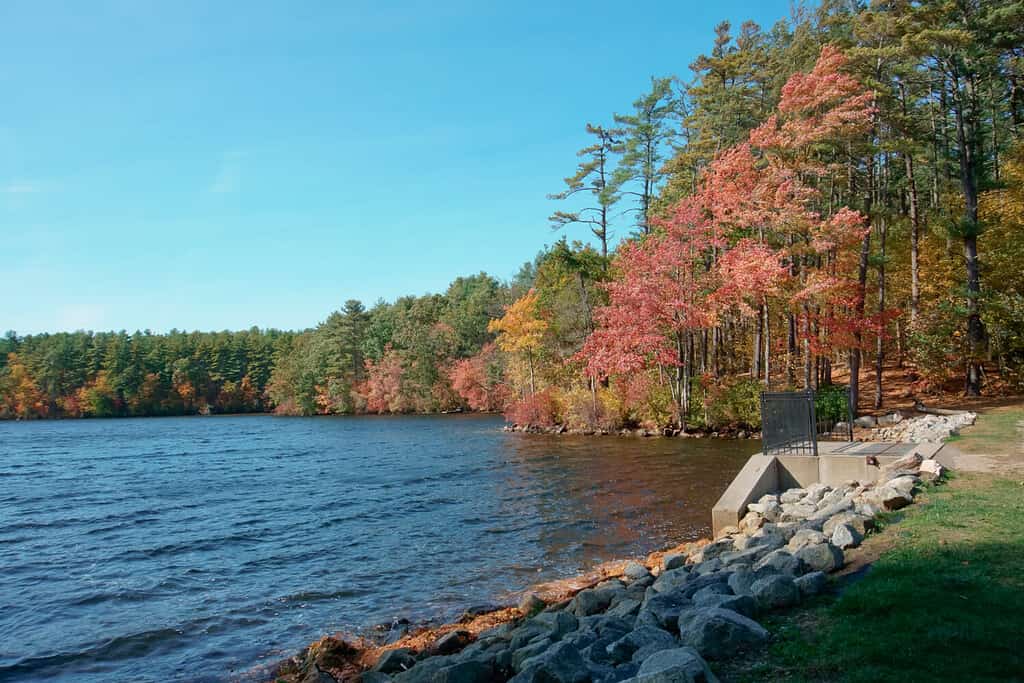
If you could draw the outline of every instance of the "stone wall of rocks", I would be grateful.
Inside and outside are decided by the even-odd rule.
[[[855,420],[855,426],[869,431],[865,438],[876,441],[889,441],[915,443],[938,443],[952,435],[956,435],[962,427],[973,425],[977,416],[974,412],[965,412],[946,415],[927,414],[916,417],[904,418],[900,413],[896,412],[878,417],[867,415],[859,417]],[[836,432],[842,432],[837,426]]]
[[[717,539],[682,553],[665,555],[660,565],[650,568],[634,561],[626,565],[623,575],[583,590],[563,603],[548,605],[534,595],[526,595],[519,607],[522,617],[474,636],[466,631],[450,631],[421,652],[401,648],[388,651],[360,679],[366,683],[479,683],[508,680],[515,683],[710,682],[717,680],[705,661],[729,658],[766,644],[769,634],[756,620],[764,614],[791,606],[826,589],[829,573],[844,567],[846,551],[858,545],[872,531],[877,513],[910,505],[921,482],[942,476],[942,465],[914,454],[885,467],[877,483],[850,482],[835,488],[820,484],[764,496],[750,506],[737,526],[724,529]],[[335,678],[315,665],[307,669],[303,683],[328,683]]]

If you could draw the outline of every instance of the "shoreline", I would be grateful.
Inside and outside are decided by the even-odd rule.
[[[388,651],[408,649],[418,652],[428,652],[433,644],[452,633],[465,632],[475,639],[482,633],[532,616],[525,606],[525,602],[539,600],[552,609],[566,606],[576,594],[625,575],[628,566],[638,564],[656,573],[669,555],[689,556],[712,542],[710,537],[702,537],[648,553],[643,559],[617,559],[603,562],[584,572],[569,577],[533,584],[521,590],[512,591],[508,594],[517,597],[517,604],[489,605],[492,609],[473,614],[475,607],[468,606],[459,620],[434,625],[430,622],[410,623],[397,620],[386,630],[380,629],[384,624],[372,625],[353,632],[338,632],[322,636],[290,657],[255,668],[269,673],[267,678],[257,678],[263,683],[306,683],[311,661],[323,660],[340,665],[336,670],[343,676],[338,681],[359,680],[358,676],[369,671]],[[407,631],[404,635],[391,639],[396,626]]]
[[[765,647],[769,633],[756,620],[775,611],[792,607],[828,589],[831,574],[842,572],[849,562],[846,553],[855,549],[876,526],[878,515],[911,505],[924,484],[943,479],[943,466],[914,452],[885,466],[876,480],[848,481],[834,487],[819,483],[763,495],[734,526],[722,528],[712,539],[704,538],[650,553],[642,560],[616,560],[600,564],[575,577],[534,585],[523,591],[518,605],[465,616],[456,622],[418,628],[386,642],[340,633],[322,637],[272,668],[272,680],[283,683],[470,681],[639,681],[654,668],[666,666],[689,671],[695,666],[716,681],[704,659],[725,660]]]

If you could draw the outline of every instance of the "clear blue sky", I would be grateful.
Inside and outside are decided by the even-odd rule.
[[[555,238],[545,219],[557,204],[544,198],[573,170],[586,121],[609,122],[648,87],[650,75],[689,75],[688,63],[710,48],[716,22],[752,18],[766,28],[788,13],[789,1],[647,2],[641,12],[622,2],[237,2],[113,0],[74,1],[4,0],[0,5],[0,327],[25,333],[80,329],[237,329],[252,326],[302,328],[314,325],[349,297],[366,301],[443,290],[455,276],[484,270],[504,280]],[[586,237],[579,227],[569,237]]]

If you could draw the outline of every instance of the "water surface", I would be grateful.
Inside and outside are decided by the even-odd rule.
[[[755,446],[753,442],[502,434],[499,418],[479,416],[308,418],[224,417],[0,423],[0,681],[224,681],[289,654],[320,635],[404,617],[415,620],[451,618],[470,605],[497,601],[535,582],[568,576],[604,560],[633,556],[709,533],[710,507]]]

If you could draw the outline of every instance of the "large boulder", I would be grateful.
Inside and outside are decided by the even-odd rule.
[[[872,502],[876,503],[884,510],[889,511],[893,511],[901,509],[909,505],[913,502],[913,498],[910,492],[906,492],[889,485],[883,485],[872,492],[868,502]]]
[[[800,593],[792,577],[780,574],[756,580],[751,587],[753,598],[762,610],[771,610],[784,608],[794,605],[799,601]]]
[[[386,674],[393,674],[402,672],[412,668],[416,664],[416,659],[409,648],[398,648],[386,651],[385,650],[371,670]]]
[[[652,585],[652,589],[656,592],[661,593],[671,592],[686,583],[690,577],[690,568],[685,566],[680,567],[662,572]]]
[[[516,683],[587,683],[590,679],[590,673],[586,662],[575,647],[567,643],[558,643],[544,652],[522,663],[520,672],[510,680]]]
[[[649,626],[641,626],[608,645],[606,649],[612,663],[617,664],[629,661],[641,661],[651,654],[660,650],[673,648],[677,646],[677,641],[672,634],[662,629]]]
[[[583,590],[576,594],[569,606],[569,611],[577,617],[584,617],[606,611],[617,594],[613,589],[595,589]]]
[[[496,679],[496,672],[492,663],[478,660],[467,660],[443,668],[433,674],[430,683],[490,683]]]
[[[822,530],[823,534],[827,537],[831,537],[836,527],[840,525],[845,525],[849,526],[858,532],[862,537],[875,528],[875,524],[873,518],[858,514],[857,512],[845,511],[832,516],[824,524]]]
[[[797,503],[805,497],[807,493],[806,489],[798,488],[790,489],[782,493],[779,497],[779,502],[783,504],[788,504]]]
[[[892,462],[882,467],[879,474],[878,481],[884,482],[902,474],[907,474],[916,475],[923,460],[922,456],[915,451]]]
[[[532,616],[540,612],[547,606],[546,602],[534,593],[526,593],[520,600],[518,606],[519,610],[526,616]]]
[[[824,534],[813,529],[808,529],[804,528],[797,531],[786,545],[786,549],[792,553],[799,551],[800,549],[809,545],[815,545],[825,542],[826,538]]]
[[[842,567],[844,563],[844,556],[840,549],[826,542],[818,544],[806,546],[795,553],[794,558],[800,561],[809,571],[820,571],[828,573]]]
[[[650,575],[649,570],[643,565],[635,561],[629,561],[624,568],[624,575],[630,582],[640,580]]]
[[[449,655],[460,651],[466,648],[473,640],[472,634],[464,630],[454,630],[436,639],[426,650],[428,656]]]
[[[753,569],[757,578],[762,578],[767,575],[777,573],[781,573],[795,576],[803,573],[804,565],[796,556],[784,549],[779,549],[768,554],[754,565]]]
[[[711,671],[705,661],[695,649],[688,647],[676,648],[659,651],[651,655],[643,661],[635,678],[627,679],[626,683],[717,683],[717,679]]]
[[[696,597],[695,604],[698,608],[718,607],[734,611],[748,617],[752,617],[756,614],[757,608],[757,604],[754,598],[748,594],[741,595],[721,594],[707,594],[702,596]]]
[[[918,471],[918,475],[922,480],[931,482],[941,478],[945,474],[945,469],[936,459],[924,459],[921,464]]]
[[[713,659],[720,659],[733,655],[739,650],[761,646],[768,640],[768,632],[756,622],[749,618],[727,609],[717,608],[710,608],[701,610],[681,624],[681,642],[696,649],[702,656]]]
[[[850,548],[859,546],[863,539],[862,535],[850,525],[840,524],[835,527],[830,540],[832,545],[843,550]]]
[[[637,626],[644,625],[649,625],[671,631],[676,631],[679,616],[682,611],[691,607],[693,603],[690,598],[678,591],[676,592],[655,594],[645,600],[638,614],[636,622]]]
[[[663,572],[676,569],[685,566],[687,559],[687,555],[684,553],[667,553],[663,558]]]

